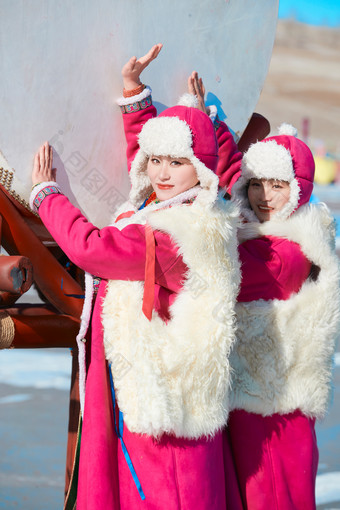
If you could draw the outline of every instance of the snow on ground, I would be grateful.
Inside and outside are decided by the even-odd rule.
[[[317,476],[316,485],[316,500],[318,505],[330,503],[340,501],[340,472],[332,472],[330,473],[321,474]]]
[[[336,352],[338,353],[335,353],[334,358],[334,365],[338,367],[340,366],[340,352]]]
[[[39,389],[51,388],[68,391],[70,387],[70,380],[72,359],[68,349],[49,349],[21,350],[4,350],[0,352],[0,383],[21,387],[33,387]]]
[[[71,356],[68,349],[37,349],[35,350],[4,350],[0,352],[0,384],[3,384],[26,388],[31,387],[38,389],[45,389],[50,388],[68,391],[70,385],[71,363]],[[336,508],[340,508],[339,504],[340,500],[340,472],[330,472],[317,475],[316,492],[317,505],[332,504],[328,507],[321,506],[329,510]],[[18,394],[3,396],[0,400],[0,405],[15,403],[18,404],[31,399],[31,395],[27,393],[20,393]],[[334,366],[340,367],[340,352],[336,352],[334,359]]]

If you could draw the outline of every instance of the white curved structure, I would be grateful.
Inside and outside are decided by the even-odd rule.
[[[194,68],[203,77],[210,101],[218,102],[221,116],[227,115],[228,124],[237,135],[242,133],[256,105],[268,69],[274,40],[279,0],[97,0],[75,0],[68,2],[53,0],[2,0],[0,8],[1,20],[0,47],[0,87],[1,109],[0,166],[8,169],[6,185],[27,201],[30,190],[30,177],[33,155],[43,141],[49,140],[55,150],[55,165],[58,170],[58,181],[74,203],[81,207],[92,221],[100,226],[107,222],[113,210],[128,194],[129,186],[126,174],[125,143],[119,109],[114,100],[121,95],[121,67],[131,55],[142,56],[154,43],[161,42],[165,45],[160,55],[143,74],[143,81],[152,86],[154,102],[171,107],[186,89],[187,77]],[[15,177],[10,183],[12,170]]]

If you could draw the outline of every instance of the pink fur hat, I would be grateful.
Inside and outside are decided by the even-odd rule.
[[[218,178],[215,173],[218,160],[218,146],[213,124],[206,114],[194,107],[181,105],[177,105],[162,112],[158,117],[150,119],[143,127],[139,136],[139,144],[140,148],[132,164],[130,175],[132,186],[130,194],[130,201],[138,207],[152,191],[150,181],[146,171],[147,161],[150,156],[168,156],[178,158],[187,158],[195,167],[200,186],[196,200],[207,205],[214,203],[217,198],[218,188]]]
[[[289,124],[282,124],[279,128],[279,135],[270,137],[251,145],[247,152],[243,155],[241,176],[234,186],[233,191],[236,198],[240,200],[242,211],[246,218],[252,221],[256,220],[255,215],[249,206],[247,195],[247,185],[250,179],[255,178],[262,179],[273,179],[285,181],[290,184],[290,197],[288,203],[274,216],[281,219],[289,217],[297,208],[309,201],[313,188],[315,165],[312,153],[306,144],[297,138],[297,130]]]

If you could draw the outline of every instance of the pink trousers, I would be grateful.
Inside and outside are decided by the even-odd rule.
[[[316,509],[315,500],[315,484],[318,461],[318,451],[315,432],[315,420],[307,417],[298,410],[293,413],[284,415],[276,414],[266,417],[241,410],[237,410],[230,413],[227,432],[229,436],[243,503],[245,510],[312,510]]]

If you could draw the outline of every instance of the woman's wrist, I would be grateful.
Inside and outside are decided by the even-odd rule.
[[[62,194],[61,190],[57,182],[53,181],[43,181],[45,182],[36,183],[32,188],[29,201],[31,209],[36,213],[39,213],[39,208],[43,200],[48,196],[52,194]]]
[[[143,102],[144,106],[145,107],[152,104],[152,100],[151,97],[152,91],[150,87],[149,86],[145,86],[145,87],[141,93],[133,95],[133,96],[126,97],[122,96],[116,100],[117,104],[121,107],[124,106],[128,106],[128,110],[130,105],[135,105],[136,103]]]
[[[40,185],[40,183],[41,185],[43,181],[38,181],[40,182],[33,183],[31,189],[32,192],[33,190],[33,189]]]
[[[128,97],[132,97],[138,95],[143,92],[143,91],[145,88],[145,84],[140,83],[133,88],[130,87],[128,88],[125,86],[123,90],[123,97],[127,98]]]

